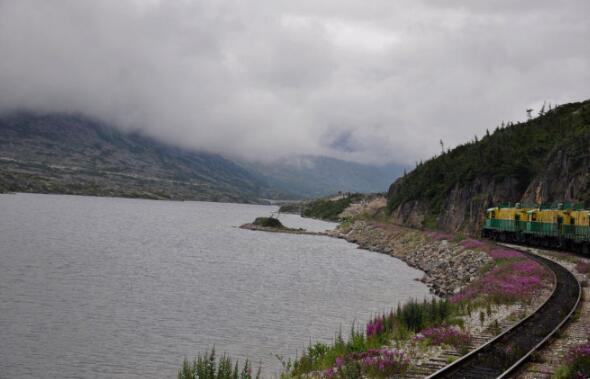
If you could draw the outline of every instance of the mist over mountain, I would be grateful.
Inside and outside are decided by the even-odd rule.
[[[246,162],[242,163],[244,167],[260,175],[274,188],[280,191],[294,193],[306,197],[317,197],[335,193],[339,191],[368,193],[375,192],[386,192],[391,182],[390,178],[397,178],[402,174],[405,167],[397,164],[371,165],[345,161],[328,157],[308,156],[297,156],[289,158],[284,158],[271,162]]]
[[[560,104],[587,98],[590,79],[589,1],[445,1],[381,0],[363,1],[261,0],[254,2],[216,1],[112,0],[90,1],[58,0],[0,0],[0,112],[18,109],[48,113],[82,113],[126,130],[136,130],[176,146],[253,159],[271,159],[301,155],[327,156],[364,163],[393,162],[412,165],[439,152],[441,138],[449,149],[505,120],[524,120],[526,108],[540,109],[544,101]]]
[[[397,166],[371,166],[322,157],[302,157],[270,163],[256,163],[239,161],[217,154],[180,148],[161,142],[137,132],[125,132],[118,128],[80,115],[54,114],[39,114],[20,112],[0,116],[0,191],[60,193],[95,195],[238,202],[261,202],[265,199],[289,199],[325,195],[339,191],[352,192],[366,192],[385,191],[388,183],[398,175]]]

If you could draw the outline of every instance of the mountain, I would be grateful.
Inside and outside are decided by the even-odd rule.
[[[287,193],[293,193],[306,198],[320,197],[336,193],[340,191],[365,193],[380,192],[386,192],[392,179],[399,177],[406,166],[393,164],[381,165],[372,165],[350,162],[327,157],[315,156],[297,156],[278,160],[268,163],[241,163],[244,167],[257,174],[274,188]]]
[[[452,231],[478,232],[483,222],[485,209],[502,201],[534,203],[561,201],[590,202],[590,99],[584,102],[567,104],[547,111],[528,121],[497,128],[493,133],[487,133],[482,139],[467,143],[418,165],[413,171],[395,181],[390,187],[388,193],[388,206],[395,222],[412,226],[437,228]]]
[[[384,190],[386,186],[374,184],[392,180],[396,176],[371,166],[318,157],[306,159],[310,163],[306,168],[289,165],[279,162],[275,164],[253,164],[210,153],[183,149],[165,144],[136,132],[124,132],[112,126],[80,115],[62,114],[38,114],[23,112],[0,116],[0,191],[80,194],[104,196],[112,196],[258,203],[270,199],[300,198],[340,191],[356,191],[360,188],[369,191]],[[377,179],[370,179],[374,175],[388,176]]]
[[[117,196],[240,202],[257,202],[260,195],[272,197],[273,193],[269,186],[240,166],[218,155],[208,153],[187,151],[164,144],[136,133],[124,133],[112,127],[84,117],[72,115],[36,115],[28,113],[19,113],[0,118],[0,185],[11,191],[85,194]]]

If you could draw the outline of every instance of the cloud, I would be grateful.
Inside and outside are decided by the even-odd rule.
[[[239,1],[235,0],[169,1],[0,0],[0,110],[27,109],[44,112],[79,112],[183,146],[251,158],[268,159],[295,154],[320,154],[360,161],[411,163],[438,153],[440,138],[450,148],[507,120],[525,119],[525,108],[546,102],[561,103],[590,98],[590,47],[588,43],[590,3],[586,1],[497,1],[423,1],[281,0]]]

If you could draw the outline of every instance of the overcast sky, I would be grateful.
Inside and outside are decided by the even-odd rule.
[[[27,109],[44,112],[81,112],[127,128],[141,129],[171,143],[228,154],[268,159],[289,154],[320,154],[360,161],[409,163],[438,153],[440,138],[449,147],[473,138],[505,120],[524,120],[526,107],[539,108],[544,101],[560,104],[590,98],[590,1],[436,0],[308,0],[204,1],[174,0],[0,0],[0,110]]]

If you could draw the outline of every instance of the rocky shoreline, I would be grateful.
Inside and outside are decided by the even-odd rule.
[[[472,249],[459,242],[453,242],[452,236],[436,233],[430,233],[389,224],[385,224],[363,221],[356,221],[348,226],[344,224],[335,230],[326,232],[330,236],[343,239],[356,244],[361,248],[390,255],[402,260],[411,266],[424,272],[421,281],[427,285],[434,294],[445,297],[458,293],[461,288],[470,282],[478,278],[488,265],[493,264],[493,258],[483,251]]]
[[[239,228],[248,230],[269,232],[278,233],[296,234],[305,235],[327,235],[326,233],[314,232],[308,231],[304,229],[284,228],[286,227],[280,228],[257,225],[253,223],[248,223],[240,226]]]
[[[482,250],[472,249],[459,241],[453,241],[453,236],[440,233],[422,231],[394,225],[361,220],[348,224],[340,224],[336,229],[323,232],[311,232],[304,229],[280,228],[268,227],[250,223],[239,226],[243,229],[279,233],[326,236],[344,239],[349,242],[357,244],[359,248],[390,255],[403,261],[412,267],[424,272],[421,282],[425,283],[434,294],[441,297],[447,297],[459,292],[462,287],[481,276],[486,267],[494,263],[494,259]]]

